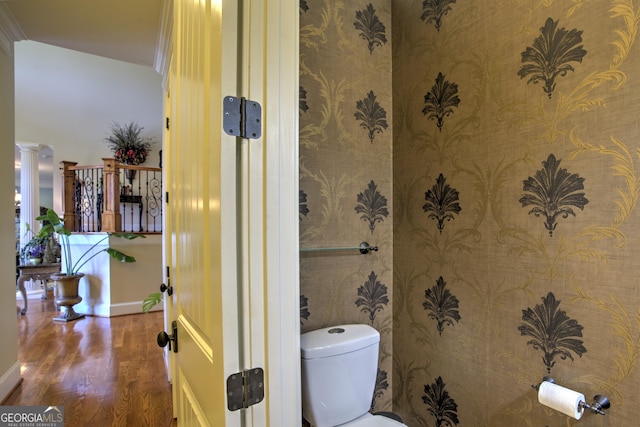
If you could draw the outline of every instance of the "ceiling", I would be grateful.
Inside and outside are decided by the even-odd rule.
[[[154,66],[162,15],[163,0],[109,0],[105,1],[91,0],[4,0],[0,2],[6,5],[27,39],[69,49],[144,66]]]
[[[154,68],[162,67],[164,48],[160,33],[163,16],[163,6],[167,0],[117,0],[99,1],[77,0],[0,0],[0,12],[9,12],[9,18],[25,39],[111,59]],[[51,150],[44,146],[40,154],[41,186],[50,187],[53,169]],[[20,163],[20,151],[16,146],[16,179],[19,183]]]

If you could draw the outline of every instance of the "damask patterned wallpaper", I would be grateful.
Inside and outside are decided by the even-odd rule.
[[[639,275],[640,118],[640,2],[628,0],[503,0],[409,0],[392,2],[393,76],[393,329],[393,408],[409,426],[588,426],[637,426],[640,403],[640,309]],[[553,377],[558,384],[582,392],[590,401],[595,394],[606,394],[613,404],[606,416],[585,414],[579,422],[538,404],[535,388],[545,375]]]
[[[378,383],[372,406],[375,411],[392,410],[402,416],[407,426],[577,426],[576,421],[538,404],[534,387],[548,374],[560,385],[583,392],[589,401],[595,394],[607,394],[613,405],[606,416],[586,414],[578,423],[585,426],[636,426],[635,409],[640,406],[640,323],[638,199],[640,194],[640,50],[637,37],[640,20],[640,2],[627,0],[513,1],[446,0],[362,1],[300,0],[300,62],[300,224],[302,248],[353,247],[366,240],[380,250],[363,256],[355,250],[301,252],[301,332],[341,323],[369,323],[382,334]]]
[[[371,325],[381,333],[379,372],[372,409],[378,411],[391,410],[393,256],[392,171],[391,21],[390,0],[364,1],[300,0],[300,213],[301,327],[302,332],[344,323],[362,323]],[[357,248],[362,241],[379,248],[363,256],[357,249],[304,251],[304,249]]]

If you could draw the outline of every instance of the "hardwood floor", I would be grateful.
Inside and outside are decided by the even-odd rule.
[[[18,318],[19,357],[23,381],[3,404],[27,406],[33,405],[64,406],[65,427],[140,426],[176,426],[172,413],[171,386],[167,379],[162,350],[156,343],[157,333],[163,329],[162,312],[108,318],[88,317],[68,323],[52,321],[56,313],[51,299],[44,301],[30,300],[27,314]]]

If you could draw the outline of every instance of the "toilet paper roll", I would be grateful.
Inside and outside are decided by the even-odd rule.
[[[539,386],[538,395],[538,399],[540,403],[575,419],[578,420],[583,416],[584,409],[580,407],[580,402],[586,402],[583,394],[563,387],[547,381],[543,381]]]

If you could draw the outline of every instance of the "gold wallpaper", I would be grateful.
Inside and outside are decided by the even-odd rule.
[[[371,325],[381,333],[380,360],[375,394],[372,406],[374,411],[389,411],[391,407],[393,257],[392,172],[391,21],[390,1],[343,1],[301,0],[300,5],[300,215],[301,331],[305,332],[324,327],[349,323],[362,323]],[[356,250],[303,251],[312,248],[357,248],[362,241],[379,248],[365,255]]]
[[[300,0],[300,227],[302,248],[353,247],[366,240],[380,250],[363,256],[356,251],[314,251],[301,253],[301,332],[342,323],[369,323],[381,332],[380,368],[372,410],[397,412],[408,426],[636,426],[635,408],[640,406],[640,326],[638,198],[640,194],[640,53],[637,34],[640,17],[640,2],[621,0],[554,0],[524,1],[434,0],[376,1]],[[608,395],[612,405],[605,416],[586,413],[579,422],[539,404],[533,386],[549,375],[560,385],[582,392],[590,402],[595,393]]]
[[[640,47],[637,35],[640,18],[640,2],[624,0],[432,0],[409,0],[392,2],[393,66],[393,326],[393,409],[410,426],[626,426],[638,425],[636,410],[640,405],[640,319],[638,286],[640,237],[638,199],[640,192]],[[579,422],[539,404],[534,387],[547,375],[563,386],[582,392],[590,402],[595,394],[606,394],[613,404],[605,416],[586,413]]]

